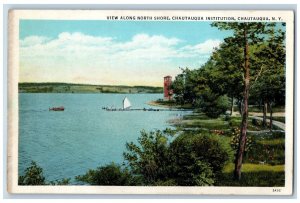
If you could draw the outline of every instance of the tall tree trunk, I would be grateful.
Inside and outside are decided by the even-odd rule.
[[[269,102],[270,116],[270,132],[272,132],[272,125],[273,127],[272,120],[273,122],[272,113],[272,102]]]
[[[249,51],[249,47],[247,37],[247,25],[245,22],[244,33],[244,79],[243,106],[242,119],[241,128],[241,132],[239,142],[239,146],[236,154],[234,175],[236,179],[240,180],[241,178],[241,170],[242,166],[243,156],[245,150],[246,142],[247,129],[248,109],[248,99],[249,95],[250,77],[250,72]]]
[[[232,94],[231,101],[231,111],[230,115],[232,116],[234,109],[234,96]]]
[[[267,119],[266,121],[267,117],[267,108],[268,104],[266,100],[264,100],[263,109],[263,122],[262,123],[263,127],[266,127],[267,125]]]

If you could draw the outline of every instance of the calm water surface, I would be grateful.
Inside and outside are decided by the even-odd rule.
[[[65,178],[73,178],[77,175],[84,174],[88,169],[93,168],[113,162],[118,163],[122,163],[123,159],[122,155],[125,150],[125,142],[136,142],[141,130],[144,129],[148,131],[158,129],[162,130],[171,126],[166,122],[170,119],[176,118],[180,112],[161,111],[157,112],[131,111],[119,112],[111,112],[100,109],[104,106],[113,106],[117,108],[121,108],[123,99],[126,95],[132,103],[133,108],[149,108],[146,102],[162,98],[162,94],[52,94],[38,94],[20,93],[19,96],[19,160],[19,174],[23,174],[24,169],[28,167],[33,159],[44,169],[44,174],[47,181]],[[49,111],[48,108],[54,106],[64,106],[66,111],[60,112]]]

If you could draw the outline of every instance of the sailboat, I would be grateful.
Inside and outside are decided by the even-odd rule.
[[[123,110],[129,110],[131,106],[131,104],[128,98],[126,96],[123,101]]]

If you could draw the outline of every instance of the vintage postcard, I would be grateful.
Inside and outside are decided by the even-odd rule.
[[[8,123],[8,139],[7,188],[10,193],[59,194],[170,194],[251,195],[291,195],[293,191],[293,129],[294,15],[292,11],[258,11],[142,10],[9,10]]]

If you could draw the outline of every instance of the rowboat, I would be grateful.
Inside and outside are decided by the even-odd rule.
[[[58,107],[55,107],[49,108],[49,111],[64,111],[65,108],[62,106]]]

